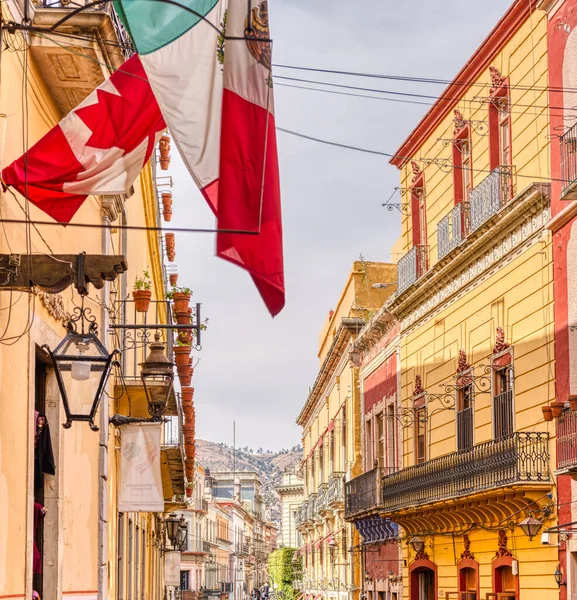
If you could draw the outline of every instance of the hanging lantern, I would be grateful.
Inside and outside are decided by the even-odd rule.
[[[179,519],[178,534],[177,547],[181,550],[186,550],[186,545],[188,534],[188,525],[184,516],[181,516],[180,521]]]
[[[157,331],[154,342],[150,344],[150,352],[144,363],[140,363],[141,369],[141,378],[146,396],[150,415],[155,418],[161,418],[165,413],[168,402],[173,386],[174,378],[173,363],[169,361],[164,351],[165,345],[160,339],[162,335]]]
[[[531,540],[538,532],[542,526],[543,522],[540,520],[533,517],[528,517],[522,521],[519,525],[525,534]]]
[[[164,520],[165,528],[165,534],[173,549],[177,546],[179,533],[180,520],[176,514],[177,513],[170,513],[168,517]]]
[[[411,539],[410,542],[415,552],[419,553],[420,552],[424,550],[425,544],[424,540],[421,536],[416,536]]]
[[[111,370],[115,355],[120,353],[116,349],[110,354],[99,339],[96,320],[89,308],[84,308],[84,296],[82,296],[82,306],[76,308],[66,324],[67,334],[53,352],[47,345],[42,347],[48,351],[54,369],[66,416],[65,428],[70,428],[73,421],[87,421],[92,430],[98,431],[98,427],[94,423],[95,416]],[[80,322],[80,331],[77,330]]]

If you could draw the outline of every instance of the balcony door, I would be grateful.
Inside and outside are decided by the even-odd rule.
[[[435,587],[435,572],[431,569],[427,567],[420,567],[411,572],[411,589],[410,600],[436,600]]]
[[[497,369],[494,374],[493,420],[494,424],[494,436],[496,440],[511,435],[514,431],[513,392],[513,370],[508,365],[503,368]]]
[[[458,396],[457,423],[457,450],[466,450],[471,448],[474,443],[473,405],[473,390],[470,383],[461,387],[457,391]]]

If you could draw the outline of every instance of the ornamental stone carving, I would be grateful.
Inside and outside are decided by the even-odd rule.
[[[502,352],[510,347],[510,344],[505,341],[505,335],[503,327],[498,326],[496,330],[496,341],[495,345],[493,349],[493,353],[496,354]]]
[[[509,557],[513,556],[511,552],[507,547],[508,537],[504,529],[498,530],[498,549],[494,558]]]
[[[474,555],[473,554],[470,550],[470,540],[468,535],[464,533],[463,540],[464,546],[464,550],[461,554],[461,559],[469,559],[473,560],[474,559]]]
[[[504,84],[506,79],[495,66],[490,66],[489,69],[492,85],[490,92],[491,95],[498,91]]]
[[[454,111],[454,116],[453,120],[454,126],[454,135],[458,134],[467,124],[467,122],[464,118],[461,112],[457,108]]]
[[[413,392],[413,396],[417,396],[424,393],[424,390],[422,384],[422,379],[420,375],[416,375],[415,378],[415,383]]]
[[[464,349],[460,349],[459,352],[458,359],[457,372],[460,373],[466,371],[471,368],[471,365],[468,363],[466,353]]]
[[[62,295],[58,294],[45,292],[36,287],[33,288],[33,292],[38,298],[49,314],[55,319],[60,322],[68,321],[69,315],[65,309]]]
[[[411,161],[411,165],[413,174],[412,179],[413,183],[417,181],[421,175],[422,173],[421,169],[419,165],[416,161],[412,160]]]

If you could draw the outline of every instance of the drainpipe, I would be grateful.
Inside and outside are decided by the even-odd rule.
[[[108,472],[109,458],[108,454],[109,422],[109,398],[105,402],[101,402],[100,407],[99,430],[98,490],[98,569],[97,578],[98,600],[106,600],[108,588]],[[102,300],[100,326],[101,336],[108,332],[109,324],[109,316],[106,307],[109,300],[109,282],[105,282],[102,294]],[[108,255],[110,246],[110,222],[107,210],[103,210],[101,220],[102,226],[101,250],[103,255]]]

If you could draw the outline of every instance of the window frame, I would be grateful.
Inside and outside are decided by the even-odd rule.
[[[500,166],[512,167],[512,145],[511,108],[509,78],[506,78],[500,87],[494,90],[490,95],[488,101],[489,148],[489,155],[490,169],[493,170]],[[501,126],[507,124],[508,142],[508,160],[507,164],[502,164],[502,149]],[[499,105],[504,102],[507,104],[507,117],[501,118]]]
[[[456,132],[453,139],[453,172],[454,194],[454,203],[458,204],[463,202],[468,203],[470,200],[470,194],[473,188],[473,153],[470,125],[468,123]],[[467,161],[464,160],[463,146],[465,143],[468,148]],[[467,193],[465,185],[465,172],[468,176]],[[468,169],[465,169],[465,162],[468,162]]]

